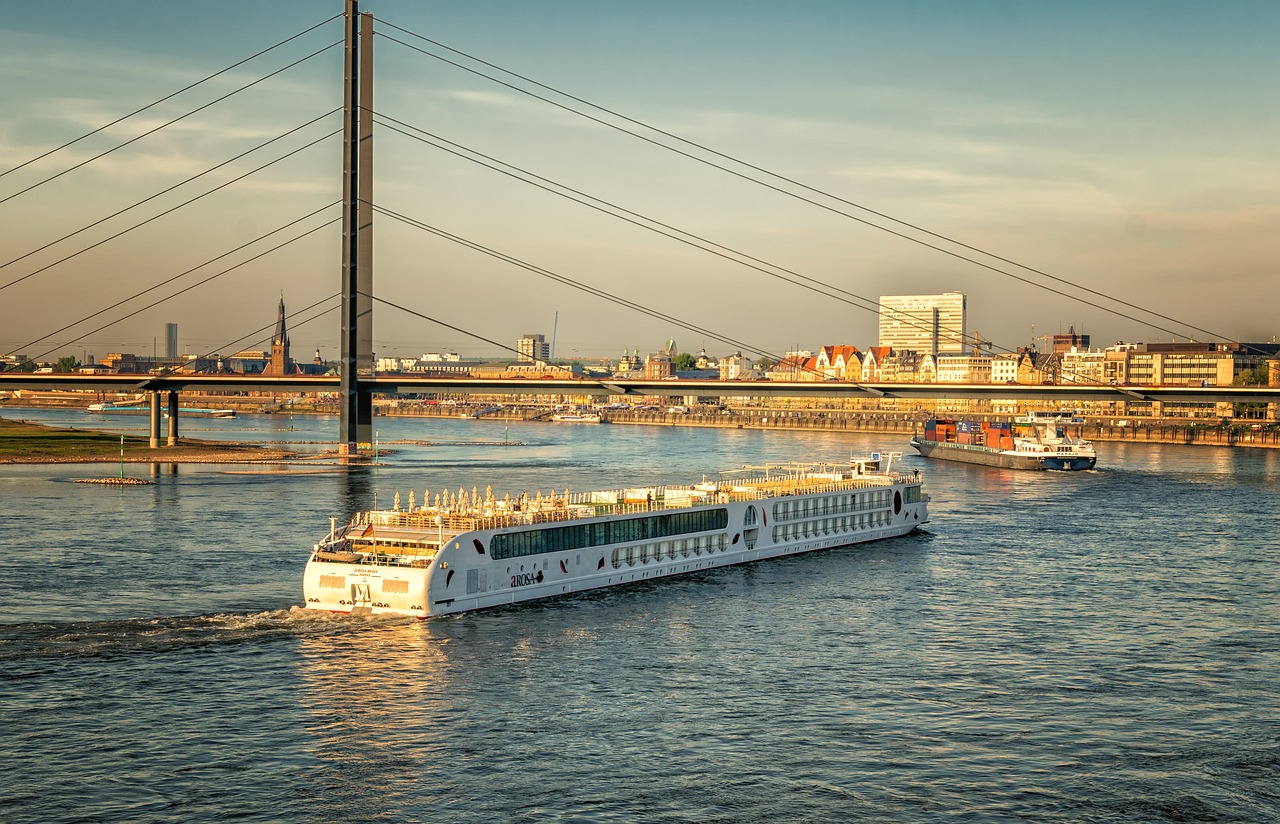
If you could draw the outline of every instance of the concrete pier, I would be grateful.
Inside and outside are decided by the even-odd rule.
[[[162,416],[160,402],[160,391],[150,391],[150,433],[149,446],[153,449],[159,448],[160,444],[160,425]]]
[[[177,391],[170,391],[168,394],[168,409],[169,413],[167,445],[171,447],[177,446],[179,434],[178,430],[179,424],[179,395]]]

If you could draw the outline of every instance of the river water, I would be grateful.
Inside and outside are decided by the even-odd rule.
[[[1280,451],[1101,443],[1098,471],[1032,474],[905,458],[925,474],[933,523],[906,538],[429,622],[317,615],[301,610],[300,578],[310,544],[328,530],[328,519],[426,489],[575,490],[685,481],[720,469],[768,461],[829,459],[906,446],[875,435],[379,418],[380,466],[350,471],[231,465],[161,467],[154,486],[115,489],[71,482],[118,472],[116,465],[0,466],[0,820],[7,822],[366,821],[778,822],[919,821],[1277,821],[1280,813]],[[190,420],[185,435],[305,444],[334,439],[334,419],[244,416],[231,420]],[[147,419],[11,408],[0,415],[78,426],[143,432]]]

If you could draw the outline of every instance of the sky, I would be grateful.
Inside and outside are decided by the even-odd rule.
[[[1100,348],[1120,341],[1213,340],[1272,341],[1280,332],[1280,99],[1279,4],[1272,2],[822,2],[619,2],[547,0],[538,3],[365,0],[375,21],[375,112],[723,247],[719,256],[572,202],[380,125],[375,128],[374,203],[405,218],[376,217],[374,294],[393,305],[378,304],[373,338],[377,355],[407,357],[438,350],[494,358],[525,332],[554,337],[556,357],[586,360],[657,350],[670,338],[684,351],[778,353],[833,344],[875,345],[877,296],[961,291],[968,295],[968,330],[1008,351],[1073,327]],[[283,296],[292,318],[294,357],[338,356],[337,291],[341,287],[340,184],[341,47],[341,0],[187,3],[159,0],[0,2],[0,351],[49,358],[163,350],[165,322],[178,322],[181,351],[197,354],[263,347]],[[685,157],[414,50],[450,54],[416,34],[681,138]],[[658,319],[422,230],[423,223],[662,316]],[[16,167],[323,22],[319,28],[47,157]],[[557,97],[616,126],[644,131],[615,117]],[[726,259],[725,248],[758,260],[751,267]]]

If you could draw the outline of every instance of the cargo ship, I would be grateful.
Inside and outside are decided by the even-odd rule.
[[[411,492],[405,508],[397,492],[393,508],[359,513],[342,527],[332,520],[329,533],[313,547],[304,574],[303,589],[306,608],[352,614],[395,614],[425,618],[688,574],[702,570],[891,538],[912,532],[928,522],[928,502],[918,470],[903,475],[892,466],[901,453],[888,453],[839,465],[774,465],[747,467],[715,480],[683,485],[496,497],[491,489],[437,493],[434,503],[417,505]]]
[[[1096,453],[1092,444],[1078,435],[1085,420],[1076,413],[1034,412],[1010,422],[972,421],[936,418],[925,422],[923,433],[917,432],[910,442],[922,457],[933,458],[1014,469],[1041,470],[1088,470],[1096,466]]]

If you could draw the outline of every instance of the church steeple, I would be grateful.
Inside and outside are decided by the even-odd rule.
[[[286,328],[286,318],[285,307],[283,299],[283,293],[281,293],[278,312],[278,318],[275,335],[272,342],[273,346],[278,345],[282,345],[287,348],[289,345]]]
[[[279,305],[276,331],[272,341],[270,360],[264,371],[264,375],[278,376],[294,374],[297,370],[290,356],[290,345],[286,327],[286,315],[282,293]]]

